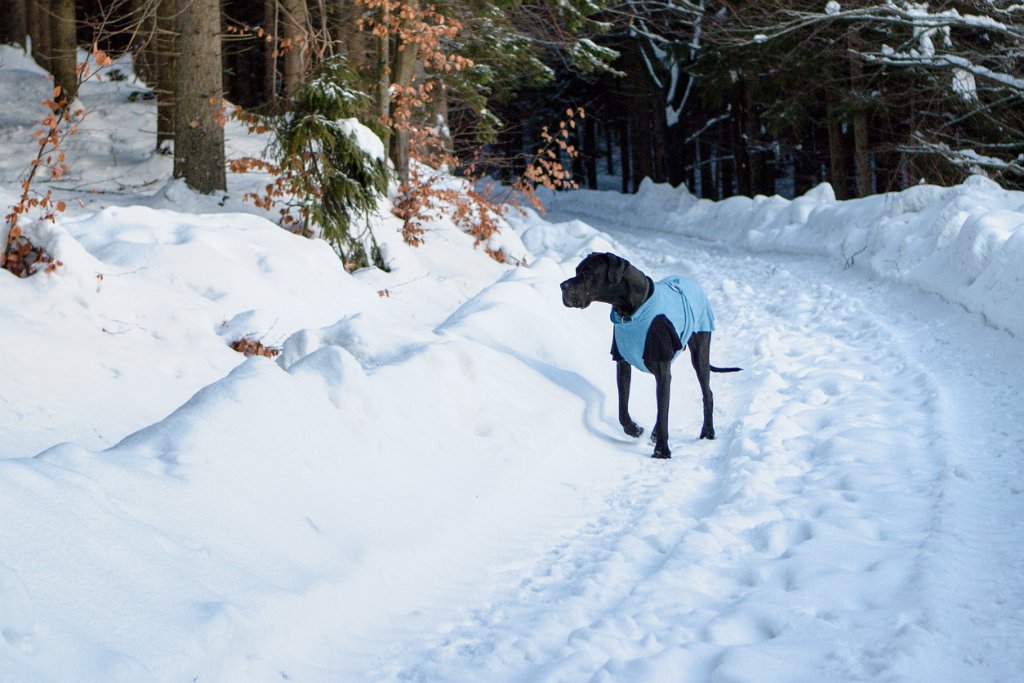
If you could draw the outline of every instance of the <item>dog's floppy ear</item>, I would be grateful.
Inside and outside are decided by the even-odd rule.
[[[614,284],[620,282],[625,276],[627,270],[631,264],[626,260],[612,253],[606,253],[607,261],[607,276],[610,284]]]

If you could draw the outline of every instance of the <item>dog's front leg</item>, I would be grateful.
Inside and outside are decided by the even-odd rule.
[[[671,379],[671,361],[666,362],[657,362],[650,368],[655,376],[656,384],[657,417],[654,432],[655,449],[653,454],[653,458],[671,458],[671,453],[668,443],[668,425]]]
[[[616,376],[618,395],[619,417],[620,424],[626,434],[632,437],[637,437],[641,436],[644,430],[633,421],[629,414],[628,406],[631,383],[631,373],[632,369],[630,365],[627,361],[622,360],[617,361]]]

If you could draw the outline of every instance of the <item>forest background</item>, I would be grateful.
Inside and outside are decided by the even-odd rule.
[[[56,81],[51,109],[73,119],[64,101],[89,74],[77,51],[83,48],[104,56],[132,53],[136,72],[151,88],[159,113],[153,148],[175,156],[175,175],[204,194],[225,189],[225,169],[243,171],[256,166],[286,177],[262,201],[292,192],[303,178],[330,178],[324,169],[289,164],[285,140],[294,122],[355,115],[382,138],[401,189],[396,206],[412,217],[423,200],[417,193],[416,162],[475,178],[486,175],[521,186],[590,187],[635,192],[643,178],[685,185],[698,196],[719,199],[733,195],[780,194],[791,198],[826,180],[840,199],[903,189],[922,182],[951,185],[980,172],[1011,188],[1024,187],[1023,4],[1001,0],[917,3],[775,0],[770,2],[562,0],[484,2],[471,0],[6,0],[0,6],[0,42],[24,45]],[[280,141],[276,162],[225,160],[223,122],[230,115],[247,117],[253,126],[274,128]],[[320,186],[298,216],[281,212],[287,221],[330,222],[315,208],[331,202]],[[379,185],[387,169],[364,167],[355,185]],[[358,207],[357,186],[334,187],[340,203]],[[310,144],[315,135],[306,129],[296,144]],[[415,221],[406,238],[416,241]]]

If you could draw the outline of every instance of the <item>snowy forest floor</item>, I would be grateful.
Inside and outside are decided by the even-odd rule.
[[[94,113],[73,146],[77,161],[63,191],[69,212],[29,231],[64,263],[53,273],[20,280],[0,271],[0,343],[8,359],[0,389],[0,681],[618,681],[625,682],[1018,681],[1024,678],[1024,316],[1018,300],[1024,267],[1024,197],[977,178],[955,188],[924,187],[841,203],[821,187],[791,202],[776,197],[701,203],[681,189],[647,186],[637,196],[579,192],[551,197],[549,217],[509,215],[503,245],[528,259],[520,268],[493,262],[448,220],[436,221],[417,250],[401,244],[398,221],[384,210],[374,223],[394,270],[345,273],[326,244],[285,233],[238,198],[264,180],[232,176],[224,197],[200,197],[168,178],[170,160],[152,152],[153,111],[133,82],[103,82],[82,94]],[[558,285],[589,250],[616,250],[654,278],[681,273],[703,284],[716,311],[712,362],[745,367],[742,373],[713,376],[718,440],[700,442],[700,393],[686,357],[675,363],[670,426],[672,461],[651,460],[648,439],[631,440],[618,429],[607,305],[569,311],[559,302]],[[9,50],[1,73],[0,202],[12,203],[32,148],[30,104],[48,91],[45,75]],[[634,372],[632,415],[649,433],[654,415],[654,381]],[[276,360],[240,357],[227,343],[247,333],[283,350]],[[229,125],[229,146],[256,154],[262,146]]]
[[[711,357],[720,364],[749,363],[744,376],[714,376],[719,440],[714,444],[699,442],[699,390],[686,362],[677,363],[673,391],[675,462],[641,469],[608,502],[612,511],[551,557],[553,566],[572,556],[579,569],[534,598],[536,579],[523,581],[511,602],[533,604],[537,614],[558,613],[569,592],[573,608],[553,639],[545,666],[560,672],[554,679],[581,679],[610,653],[620,652],[604,664],[611,680],[677,680],[678,672],[705,669],[708,680],[1012,680],[1024,673],[1024,574],[1021,561],[1024,536],[1024,422],[1017,418],[1024,375],[1018,341],[932,295],[897,287],[806,259],[773,254],[771,260],[649,229],[630,229],[594,215],[555,214],[550,221],[583,218],[611,235],[654,277],[684,272],[702,282],[722,282],[714,293],[719,325]],[[464,633],[490,632],[487,616]],[[650,398],[652,387],[636,388],[633,396]]]
[[[180,532],[146,505],[177,513],[176,492],[147,479],[205,480],[204,505],[238,508],[228,477],[251,458],[244,438],[204,432],[244,428],[251,420],[248,392],[263,402],[276,381],[250,363],[203,391],[181,410],[102,455],[64,446],[3,468],[5,517],[24,523],[7,534],[0,592],[10,680],[59,679],[64,666],[31,664],[34,651],[88,661],[95,680],[174,680],[193,670],[215,680],[629,681],[1013,681],[1024,671],[1024,566],[1022,555],[1024,421],[1020,420],[1019,387],[1024,386],[1019,340],[941,298],[806,258],[755,253],[556,210],[551,217],[525,226],[561,243],[576,230],[626,255],[650,275],[684,274],[706,284],[717,313],[712,361],[745,366],[741,374],[713,376],[718,440],[699,442],[699,392],[686,359],[676,363],[671,424],[672,461],[651,460],[649,442],[622,436],[613,418],[614,388],[607,310],[570,311],[560,307],[556,286],[576,259],[513,270],[468,296],[434,331],[445,340],[424,347],[443,350],[468,340],[513,361],[518,377],[503,359],[464,351],[456,365],[446,365],[447,351],[410,351],[407,329],[325,327],[322,341],[353,350],[367,375],[345,365],[328,371],[303,357],[330,392],[392,376],[386,386],[441,398],[419,420],[402,411],[390,420],[380,392],[359,409],[359,425],[381,424],[400,444],[377,443],[372,468],[346,472],[390,500],[337,502],[356,528],[376,526],[358,512],[393,508],[378,537],[331,550],[324,575],[297,587],[278,566],[241,597],[222,584],[253,559],[186,516]],[[193,611],[196,589],[222,596],[202,609],[197,635],[162,636],[156,652],[90,613],[110,608],[113,595],[168,588],[166,577],[134,578],[151,561],[123,557],[154,544],[183,565],[188,591],[112,608],[118,619],[147,619],[146,609]],[[548,412],[559,434],[458,402],[451,387],[467,380],[486,392],[503,385],[512,400]],[[653,381],[642,375],[634,377],[633,416],[649,430],[654,412]],[[285,498],[267,516],[240,521],[255,535],[276,534],[273,516],[306,509]],[[91,564],[75,566],[77,537],[98,533],[127,537],[85,542]],[[95,604],[79,613],[66,604],[95,580]],[[53,556],[63,558],[40,579],[57,583],[42,589],[28,572]],[[474,497],[479,506],[434,509],[447,495]],[[219,466],[212,455],[190,456],[188,449],[236,451]],[[100,587],[107,572],[129,571],[124,585]],[[258,492],[301,496],[302,472],[298,484]],[[530,394],[538,380],[556,385],[557,393]],[[417,451],[416,439],[439,440],[438,450]],[[345,482],[338,498],[354,497],[358,482]],[[403,481],[397,489],[379,488],[379,477]],[[67,618],[81,619],[70,635],[60,633]],[[430,460],[410,474],[400,472],[421,457]],[[580,217],[603,228],[605,237],[581,225]],[[354,420],[351,400],[340,400],[347,420]],[[241,575],[267,573],[262,560]],[[74,631],[113,628],[86,638]],[[556,325],[546,336],[534,319]],[[445,364],[436,377],[423,366]],[[391,528],[412,525],[407,538]]]
[[[1024,577],[1022,553],[1024,421],[1012,420],[1024,381],[1018,341],[935,297],[792,257],[763,258],[650,230],[632,230],[588,216],[654,277],[680,273],[719,285],[712,292],[719,324],[712,346],[712,362],[747,364],[744,375],[715,377],[718,440],[699,442],[699,391],[687,361],[677,362],[673,385],[672,462],[638,461],[607,496],[601,514],[567,535],[533,564],[524,562],[494,579],[496,590],[464,619],[391,655],[380,677],[413,680],[776,681],[802,680],[1011,681],[1024,673]],[[653,419],[653,382],[634,381],[634,413]],[[647,438],[613,448],[646,457]],[[608,440],[617,437],[610,422],[595,428]],[[556,212],[547,218],[557,223],[580,217]]]

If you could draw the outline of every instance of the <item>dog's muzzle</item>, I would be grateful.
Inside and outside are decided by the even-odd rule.
[[[563,305],[567,307],[578,308],[585,308],[589,305],[590,301],[583,296],[578,283],[573,281],[572,278],[561,283],[560,288],[561,288]]]

